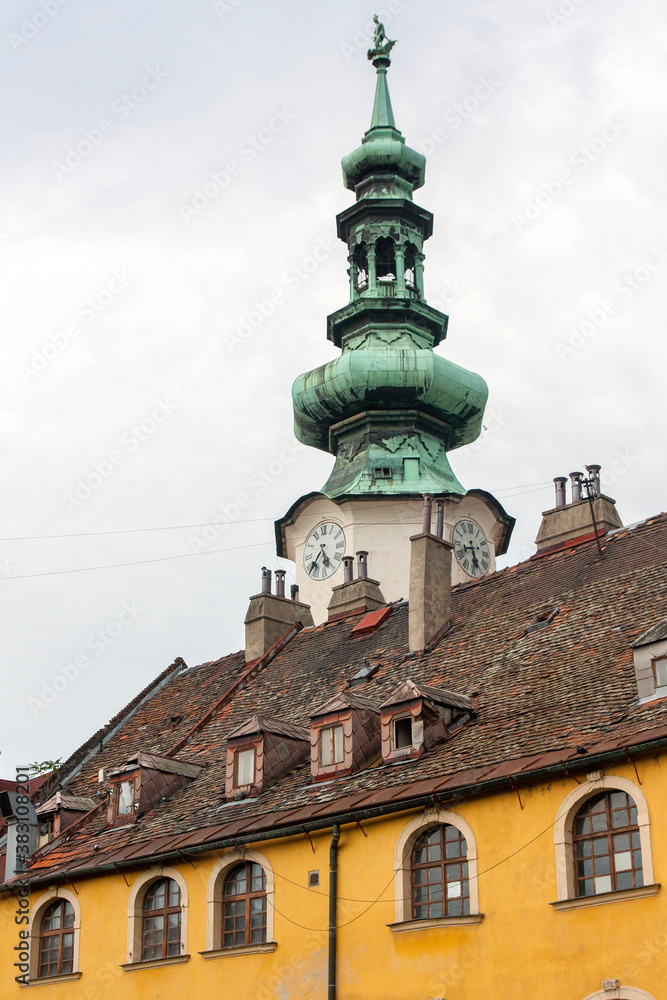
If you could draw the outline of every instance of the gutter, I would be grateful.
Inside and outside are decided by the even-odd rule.
[[[603,753],[588,755],[527,772],[490,779],[440,792],[435,792],[364,809],[359,809],[300,824],[233,836],[190,847],[186,850],[179,849],[157,853],[139,858],[60,872],[51,870],[40,877],[30,880],[30,885],[70,881],[72,877],[93,876],[103,873],[142,868],[155,864],[178,860],[244,844],[258,843],[323,831],[344,825],[442,804],[508,789],[515,790],[519,782],[523,785],[556,778],[568,777],[573,771],[602,769],[601,765],[615,763],[625,755],[653,754],[656,750],[667,749],[667,736],[652,742],[626,745]],[[5,883],[0,892],[11,891],[11,883]],[[31,872],[27,868],[24,877]]]

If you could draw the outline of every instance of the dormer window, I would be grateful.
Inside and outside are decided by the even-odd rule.
[[[667,697],[667,618],[664,618],[641,635],[633,644],[633,651],[635,672],[640,703],[658,698]]]
[[[117,799],[116,804],[116,814],[119,816],[125,816],[134,812],[134,780],[120,782],[116,790]]]
[[[656,657],[652,658],[653,675],[656,689],[663,687],[667,687],[667,655]]]
[[[400,717],[392,719],[392,743],[394,751],[409,750],[412,746],[412,716]]]
[[[158,805],[163,800],[168,798],[200,773],[201,765],[164,757],[154,754],[140,752],[127,760],[124,766],[108,773],[109,802],[107,816],[108,824],[132,823],[137,816]]]
[[[320,745],[319,752],[320,762],[324,767],[341,763],[344,761],[344,732],[342,724],[323,728],[320,731]]]
[[[254,796],[287,774],[309,754],[309,740],[307,731],[291,723],[265,716],[253,716],[228,735],[225,787],[225,797],[230,800],[241,799],[249,795]]]
[[[311,772],[314,779],[324,779],[347,774],[361,769],[380,758],[379,710],[369,699],[346,691],[332,698],[316,710],[311,717]]]
[[[409,757],[417,757],[432,746],[447,738],[470,718],[472,711],[472,703],[467,697],[451,692],[406,680],[381,707],[382,733],[382,753],[385,761],[396,761]]]
[[[45,802],[37,808],[36,813],[39,824],[38,846],[41,847],[57,836],[87,813],[99,806],[99,800],[83,796],[76,796],[64,791],[57,791]]]
[[[234,784],[236,788],[248,787],[254,784],[255,778],[255,761],[256,751],[254,746],[243,749],[236,750],[234,757],[235,771]]]

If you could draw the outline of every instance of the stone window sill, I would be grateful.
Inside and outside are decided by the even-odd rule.
[[[660,883],[652,885],[612,892],[603,893],[591,896],[579,897],[557,901],[549,904],[557,911],[571,910],[598,905],[652,896],[656,895],[660,888]]]
[[[56,976],[45,977],[30,979],[26,985],[30,987],[37,986],[41,986],[59,983],[72,982],[79,980],[82,976],[82,972],[73,972],[73,973]]]
[[[387,925],[394,933],[443,927],[472,925],[481,923],[484,917],[484,913],[450,917],[432,918],[404,921]]]
[[[145,961],[127,963],[120,966],[125,972],[144,970],[142,969],[152,969],[167,966],[182,964],[188,962],[190,958],[189,954],[180,955]]]
[[[265,943],[243,946],[239,946],[231,948],[217,949],[199,952],[202,957],[207,960],[222,958],[228,958],[237,956],[273,953],[277,947],[277,942],[267,942]]]

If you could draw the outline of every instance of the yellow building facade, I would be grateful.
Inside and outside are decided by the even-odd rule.
[[[531,785],[484,797],[342,825],[338,854],[337,947],[337,996],[351,1000],[372,997],[407,1000],[435,997],[561,1000],[617,997],[627,1000],[664,997],[667,966],[666,911],[659,884],[667,859],[667,820],[664,787],[664,755],[637,757],[634,765],[620,762],[607,772]],[[252,1000],[273,997],[323,997],[327,996],[329,830],[255,843],[222,851],[192,853],[187,860],[64,883],[30,894],[32,929],[38,928],[40,912],[56,897],[70,899],[75,909],[76,971],[67,981],[44,983],[45,995],[58,1000],[205,996]],[[646,889],[557,903],[571,860],[568,832],[574,808],[593,792],[619,788],[630,792],[638,806]],[[454,824],[466,833],[471,886],[471,915],[443,926],[420,926],[408,919],[410,848],[416,833],[441,823]],[[256,859],[267,873],[268,941],[256,954],[215,949],[211,940],[216,876],[235,860]],[[133,929],[132,910],[141,887],[167,874],[182,886],[184,951],[178,960],[132,967],[129,945]],[[18,942],[14,897],[6,895],[2,902],[2,939]],[[20,996],[24,987],[6,983],[2,996]],[[309,872],[319,872],[319,886],[308,887]],[[36,933],[31,951],[34,962],[39,947]]]

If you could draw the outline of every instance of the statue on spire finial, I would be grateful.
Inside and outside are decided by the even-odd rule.
[[[374,37],[374,44],[373,48],[368,50],[368,59],[373,61],[374,65],[377,65],[376,60],[381,60],[384,65],[390,65],[389,54],[397,40],[389,40],[386,35],[383,23],[379,21],[379,17],[375,13],[373,20],[375,24]]]

